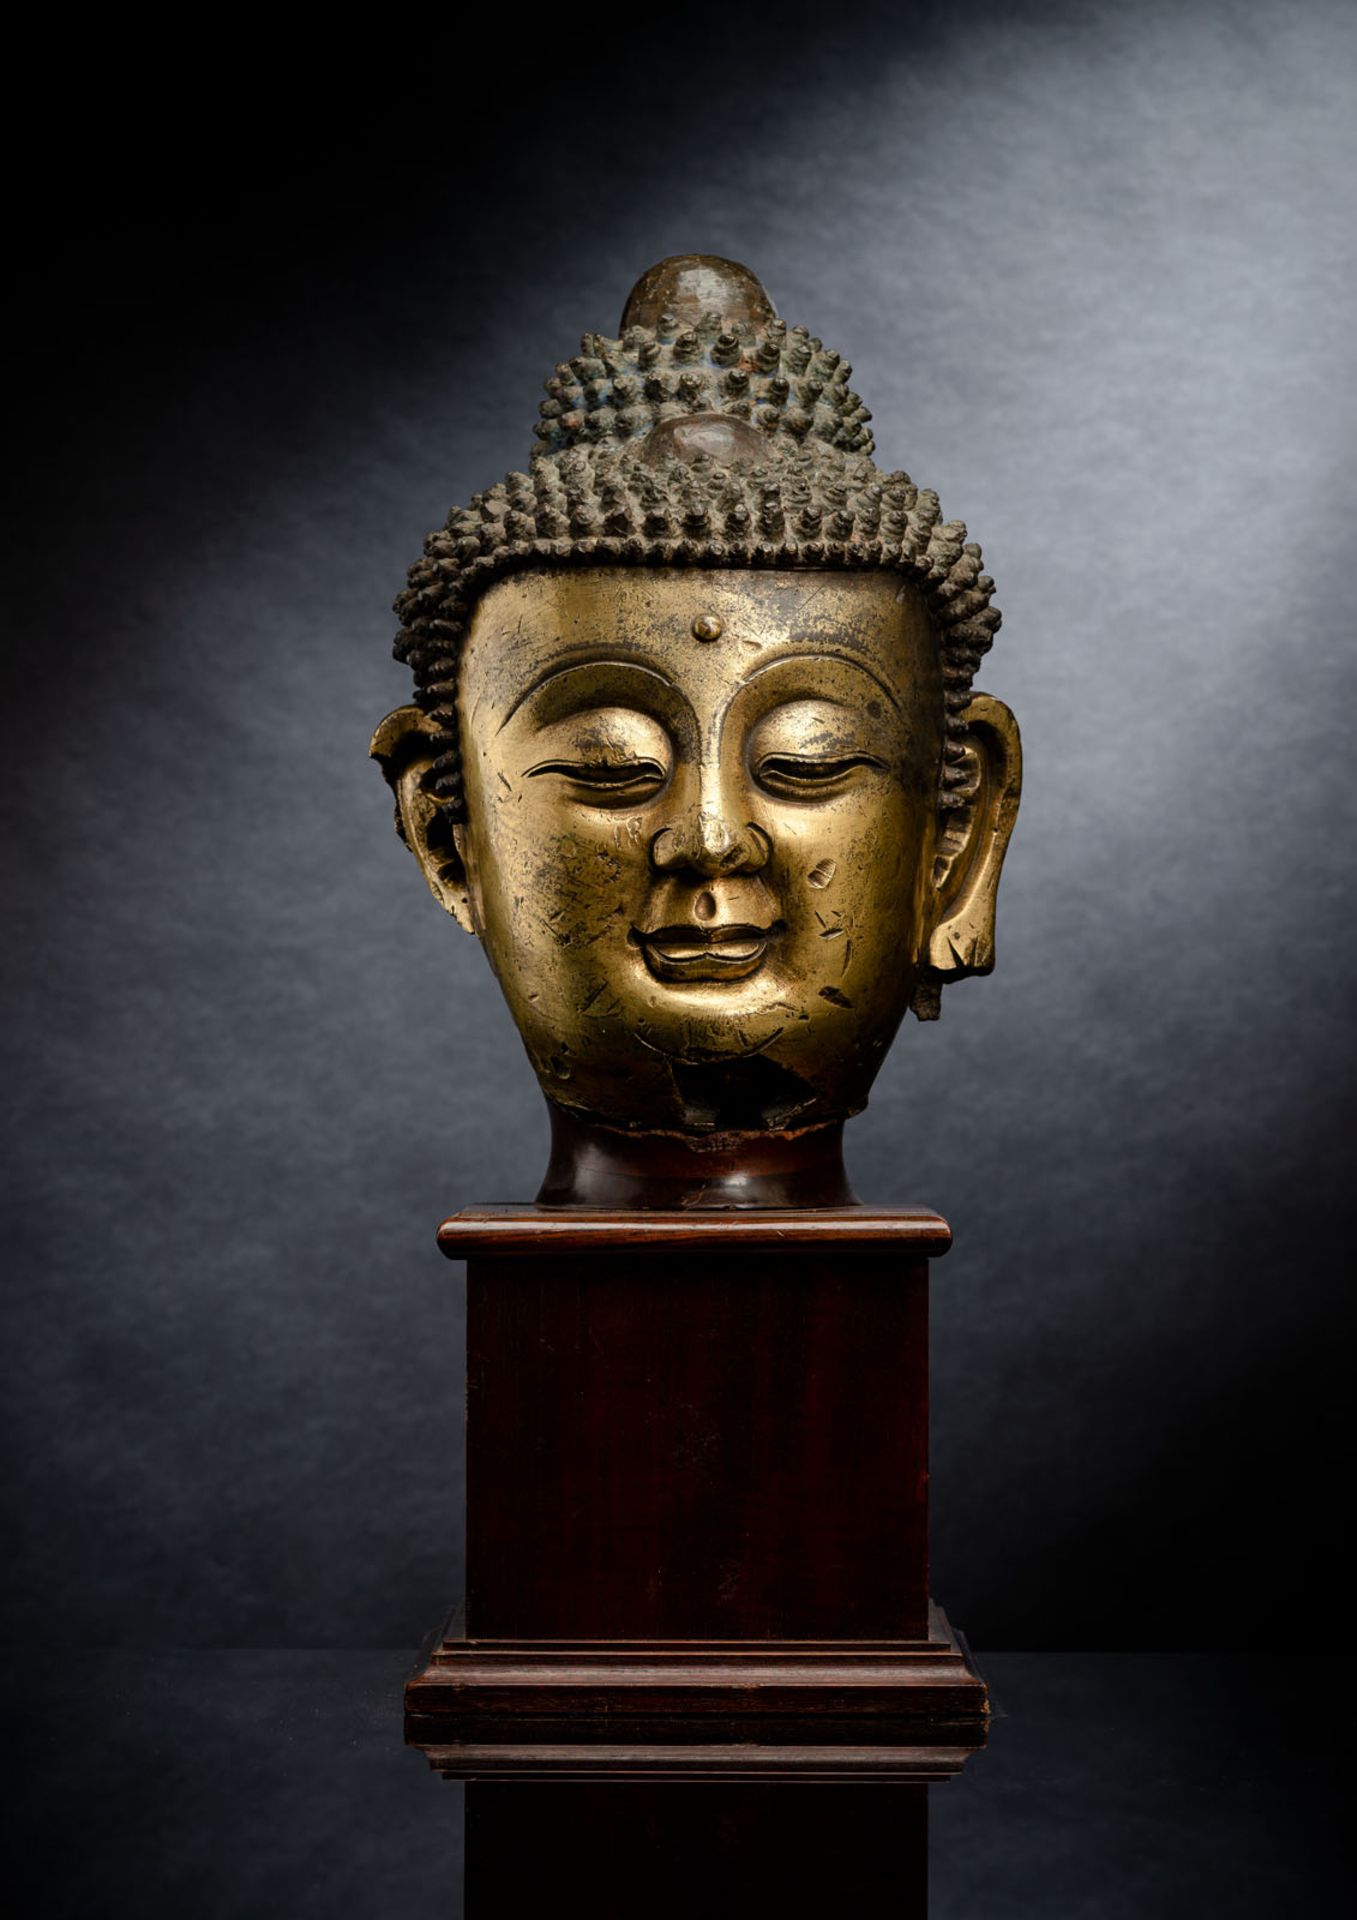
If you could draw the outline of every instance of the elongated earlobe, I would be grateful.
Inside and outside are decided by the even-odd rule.
[[[998,884],[1021,795],[1021,745],[1017,724],[1007,706],[987,695],[976,693],[965,713],[965,734],[949,742],[948,789],[964,803],[948,813],[939,841],[933,875],[935,909],[924,974],[912,1000],[913,1011],[922,1019],[938,1017],[941,987],[966,976],[991,972],[995,962],[995,923]]]
[[[467,932],[475,935],[479,932],[465,860],[464,829],[449,819],[447,808],[426,792],[426,778],[438,750],[434,726],[418,707],[410,705],[396,709],[377,726],[368,753],[378,762],[396,800],[396,829],[415,857],[436,900]]]

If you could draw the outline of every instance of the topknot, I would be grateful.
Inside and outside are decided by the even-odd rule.
[[[529,469],[488,488],[431,533],[394,607],[402,622],[394,652],[414,669],[417,699],[434,728],[436,755],[426,785],[454,819],[464,806],[456,716],[459,651],[477,598],[499,577],[525,568],[590,564],[647,566],[888,568],[915,580],[928,602],[941,656],[946,739],[937,803],[943,816],[968,804],[960,743],[975,670],[1001,624],[979,550],[960,521],[944,521],[936,494],[875,466],[869,412],[848,385],[850,365],[802,326],[788,328],[749,269],[714,257],[689,255],[663,261],[641,277],[628,300],[617,338],[586,332],[579,353],[549,377]]]

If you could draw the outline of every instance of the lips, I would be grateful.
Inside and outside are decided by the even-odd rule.
[[[639,946],[650,971],[658,978],[672,982],[727,981],[746,978],[761,966],[782,923],[761,928],[750,924],[738,923],[718,926],[670,925],[647,931],[633,929],[632,940]]]

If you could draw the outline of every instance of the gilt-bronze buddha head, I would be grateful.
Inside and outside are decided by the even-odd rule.
[[[994,894],[1019,795],[1019,738],[1009,710],[971,687],[999,621],[978,549],[903,472],[881,473],[848,367],[802,328],[787,329],[745,268],[688,255],[651,269],[630,296],[618,340],[593,334],[551,380],[530,468],[487,490],[428,539],[398,605],[397,655],[414,668],[418,700],[381,723],[372,746],[397,796],[397,825],[441,904],[483,942],[553,1112],[558,1141],[544,1199],[634,1198],[631,1169],[655,1167],[655,1142],[688,1171],[658,1181],[667,1198],[842,1199],[841,1121],[861,1108],[906,1008],[935,1018],[943,984],[993,967]]]

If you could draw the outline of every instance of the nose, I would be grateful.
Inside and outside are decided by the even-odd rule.
[[[650,861],[657,872],[669,874],[687,871],[705,877],[730,876],[757,873],[767,862],[772,848],[767,834],[753,822],[735,824],[711,806],[698,806],[656,833],[650,844]]]

